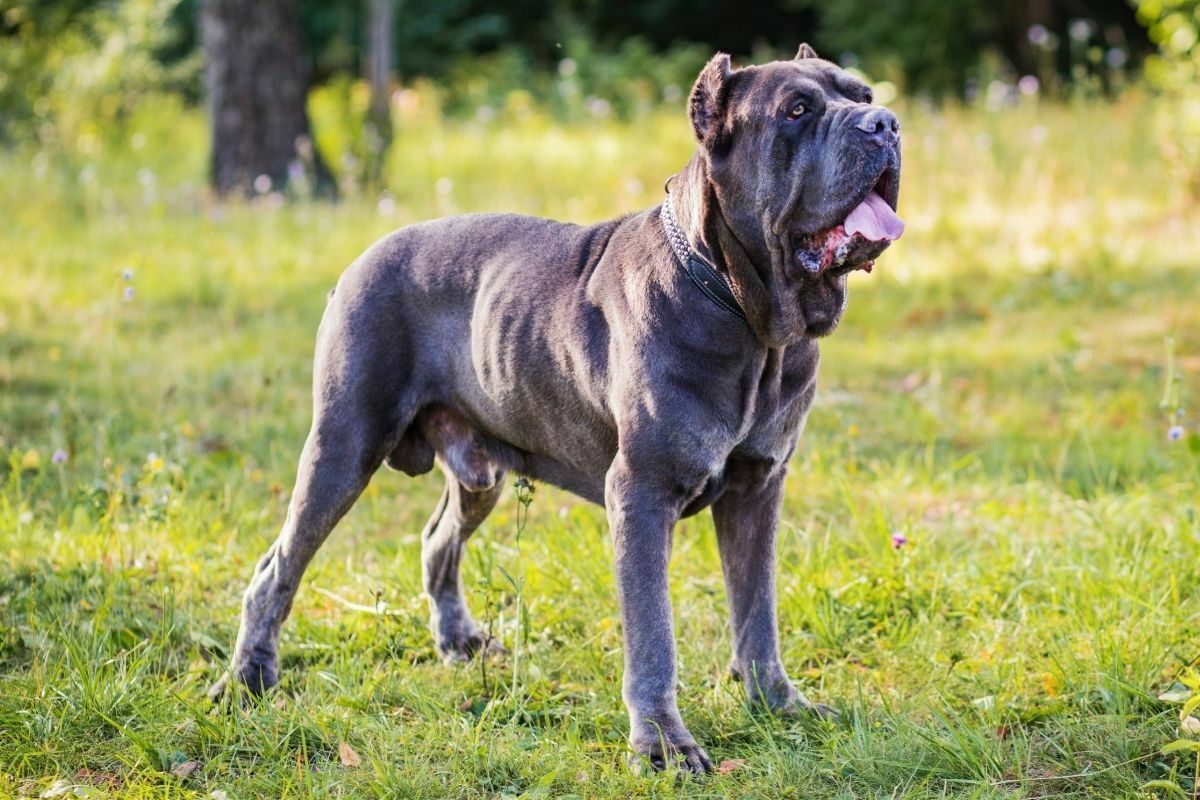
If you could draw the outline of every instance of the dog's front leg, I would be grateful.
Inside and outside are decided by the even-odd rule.
[[[727,590],[734,649],[732,671],[745,685],[749,702],[786,714],[808,709],[824,717],[834,716],[834,712],[826,706],[812,703],[793,686],[783,666],[779,649],[776,604],[776,537],[782,499],[785,469],[777,469],[763,480],[735,481],[712,507]]]
[[[658,771],[673,763],[694,773],[710,772],[713,764],[684,725],[676,703],[676,661],[672,614],[668,589],[668,569],[674,525],[680,514],[681,504],[658,476],[636,471],[620,453],[606,475],[605,503],[614,545],[616,579],[619,591],[625,643],[623,693],[630,719],[630,743],[637,768],[644,758]]]

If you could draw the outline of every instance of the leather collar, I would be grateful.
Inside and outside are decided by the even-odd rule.
[[[746,316],[736,299],[725,276],[711,263],[693,248],[675,216],[672,198],[669,191],[661,206],[660,217],[668,242],[677,261],[694,284],[717,306],[746,322]]]

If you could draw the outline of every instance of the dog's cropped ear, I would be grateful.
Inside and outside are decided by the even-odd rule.
[[[807,43],[802,43],[799,48],[794,60],[815,59],[819,57],[813,48]]]
[[[697,139],[702,145],[710,146],[715,142],[722,127],[729,86],[729,80],[732,75],[730,56],[724,53],[717,53],[702,70],[691,92],[689,103],[689,115]]]

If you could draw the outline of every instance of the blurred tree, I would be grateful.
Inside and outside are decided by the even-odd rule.
[[[1115,47],[1122,50],[1125,62],[1139,60],[1151,49],[1127,0],[1015,0],[1001,4],[979,0],[892,0],[882,3],[872,0],[784,0],[796,8],[816,12],[818,28],[810,39],[822,55],[839,59],[849,56],[872,74],[900,79],[908,89],[938,95],[962,95],[971,83],[985,77],[1015,77],[1026,74],[1055,79],[1061,74],[1076,80],[1105,71],[1104,52]],[[987,55],[996,57],[988,75]],[[997,68],[1009,75],[996,75]]]
[[[0,140],[40,139],[46,146],[70,134],[71,120],[118,118],[152,93],[180,94],[193,103],[203,95],[200,49],[209,55],[207,74],[213,108],[213,182],[218,189],[247,191],[261,174],[277,189],[288,180],[287,165],[297,166],[307,185],[328,186],[328,172],[309,143],[303,93],[308,83],[352,85],[360,76],[374,84],[373,100],[349,106],[363,145],[352,154],[356,181],[371,181],[372,155],[387,138],[385,73],[406,82],[427,77],[437,83],[440,107],[450,114],[490,114],[522,95],[557,114],[635,114],[684,92],[707,54],[717,48],[751,61],[792,54],[798,41],[810,41],[821,55],[862,69],[874,78],[895,80],[906,92],[961,98],[991,84],[1001,101],[1015,95],[1014,78],[1035,75],[1022,89],[1046,92],[1119,86],[1152,48],[1129,3],[1167,15],[1194,0],[886,0],[759,0],[743,5],[712,0],[348,0],[0,0]]]
[[[319,193],[334,193],[332,178],[312,140],[306,106],[310,73],[303,46],[298,3],[294,0],[202,0],[200,11],[200,34],[206,62],[205,71],[212,125],[210,181],[219,194],[239,192],[248,196],[293,185],[314,187]]]
[[[366,179],[373,188],[380,183],[387,150],[390,146],[393,132],[390,105],[393,60],[394,0],[366,0],[368,7],[367,13],[365,73],[371,89],[371,95],[366,134],[368,141],[368,160],[365,166]]]
[[[795,0],[797,7],[815,9],[820,17],[815,44],[830,49],[821,55],[837,60],[849,58],[865,67],[873,74],[900,78],[917,88],[940,94],[962,90],[964,73],[976,64],[982,50],[997,33],[1002,5],[972,0],[893,0],[884,4],[868,0],[842,0],[833,3],[822,0]]]
[[[126,117],[147,95],[159,93],[181,94],[188,102],[200,100],[201,60],[195,46],[193,0],[0,0],[0,142],[36,139],[44,146],[56,146],[78,133],[78,126],[88,120],[102,125]]]
[[[1147,27],[1151,40],[1158,46],[1159,54],[1147,61],[1146,72],[1150,83],[1172,100],[1161,106],[1155,121],[1159,144],[1171,167],[1190,189],[1194,197],[1200,198],[1200,0],[1137,0],[1139,21]]]

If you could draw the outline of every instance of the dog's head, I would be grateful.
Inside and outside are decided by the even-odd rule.
[[[707,240],[717,243],[729,266],[734,290],[759,338],[772,346],[783,346],[804,336],[825,336],[837,326],[846,303],[846,274],[855,269],[871,270],[874,260],[903,232],[903,223],[896,214],[900,171],[899,123],[892,111],[874,104],[870,87],[802,45],[795,59],[732,70],[728,55],[718,54],[703,69],[691,93],[689,111],[708,181],[703,222]]]

